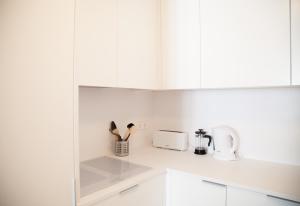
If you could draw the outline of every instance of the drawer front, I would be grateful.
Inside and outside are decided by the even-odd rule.
[[[160,175],[158,176],[150,179],[142,183],[133,185],[121,191],[116,195],[112,197],[97,203],[92,206],[142,206],[140,205],[147,206],[165,206],[165,175]]]
[[[189,206],[226,206],[226,186],[224,185],[218,184],[211,182],[201,180],[198,176],[190,175],[192,174],[183,173],[175,171],[170,171],[169,175],[168,184],[168,206],[184,206],[188,205]]]
[[[248,206],[296,206],[300,206],[300,203],[282,199],[277,197],[265,195],[265,194],[255,192],[237,188],[232,187],[228,187],[227,190],[227,206],[241,206],[239,205]]]

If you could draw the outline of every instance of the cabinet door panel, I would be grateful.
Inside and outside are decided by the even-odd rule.
[[[169,180],[168,191],[169,189],[168,204],[170,206],[186,206],[184,205],[193,206],[225,206],[226,196],[226,187],[224,186],[203,182],[199,177],[179,172],[171,171],[169,175]]]
[[[156,177],[149,180],[140,184],[135,188],[133,188],[133,190],[126,192],[120,194],[120,199],[123,205],[130,206],[164,206],[165,204],[165,175],[161,175],[161,176]]]
[[[177,89],[200,88],[200,27],[199,0],[162,0],[162,57],[163,79],[163,89]]]
[[[135,88],[154,89],[158,87],[159,80],[158,79],[159,35],[159,0],[123,0],[118,2],[118,83],[119,87]]]
[[[259,206],[299,206],[300,204],[299,204],[289,201],[276,198],[270,197],[264,194],[250,191],[236,188],[232,187],[227,187],[227,206],[242,206],[240,205],[247,206],[254,206],[252,205]]]
[[[119,205],[126,206],[165,206],[165,175],[162,175],[155,177],[148,180],[137,185],[131,187],[127,189],[112,197],[95,204],[95,205],[92,206],[121,206]]]
[[[292,52],[292,84],[295,85],[300,85],[300,0],[291,0],[291,38],[292,48],[291,46]]]
[[[202,0],[200,5],[201,11],[201,41],[202,87],[206,88],[227,87],[248,87],[290,85],[290,39],[289,16],[289,0]]]
[[[0,186],[0,206],[7,206],[69,206],[74,205],[74,189],[72,184],[74,176],[74,156],[73,145],[74,141],[73,108],[73,47],[74,17],[74,0],[48,0],[44,1],[36,0],[19,1],[1,0],[0,5],[0,116]]]
[[[75,57],[76,79],[78,84],[92,86],[107,86],[111,87],[116,86],[117,68],[117,28],[117,4],[117,0],[78,0],[77,3],[76,18],[75,53]]]

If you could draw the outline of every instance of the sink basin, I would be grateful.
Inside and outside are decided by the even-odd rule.
[[[150,170],[152,168],[144,166],[113,158],[105,156],[94,159],[85,161],[80,163],[80,176],[81,198],[92,193],[100,190],[110,186],[119,182],[126,179]]]

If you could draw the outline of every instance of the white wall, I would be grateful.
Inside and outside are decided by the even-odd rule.
[[[240,137],[240,153],[243,157],[300,165],[300,88],[272,88],[268,89],[237,89],[215,90],[181,91],[173,91],[155,92],[154,97],[154,113],[153,120],[155,129],[170,129],[183,130],[189,132],[190,136],[190,141],[193,145],[194,141],[193,132],[199,128],[209,128],[223,124],[231,126],[236,129]]]
[[[191,145],[194,143],[194,131],[199,128],[208,128],[224,124],[228,125],[236,129],[240,137],[240,153],[243,157],[300,165],[300,88],[240,89],[212,90],[170,91],[158,91],[154,92],[134,90],[99,88],[80,88],[80,114],[79,118],[80,130],[80,159],[83,160],[106,154],[111,152],[111,137],[108,131],[110,121],[114,119],[123,132],[128,122],[146,122],[148,129],[138,131],[131,141],[131,150],[151,143],[151,131],[158,129],[166,129],[181,130],[189,132]]]
[[[80,161],[81,161],[112,153],[112,148],[113,138],[109,132],[110,121],[114,120],[122,135],[125,133],[127,124],[131,122],[136,123],[146,123],[146,129],[142,130],[137,130],[135,134],[130,139],[130,151],[136,148],[151,144],[151,133],[152,101],[153,96],[151,91],[134,90],[124,89],[98,88],[86,87],[81,87],[79,91],[79,139]]]

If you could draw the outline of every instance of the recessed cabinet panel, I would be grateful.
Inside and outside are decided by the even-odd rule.
[[[200,88],[200,17],[199,8],[200,4],[199,0],[162,0],[162,65],[163,89],[177,89]]]
[[[75,47],[75,56],[76,80],[79,85],[98,86],[105,86],[112,87],[116,86],[117,74],[117,0],[78,0],[77,3],[76,17],[75,22],[76,22]]]
[[[226,202],[226,186],[216,184],[202,181],[199,177],[184,173],[174,171],[170,171],[169,175],[169,179],[168,192],[169,190],[168,199],[168,205],[171,206],[187,206],[185,205],[192,206],[225,206]]]
[[[122,0],[118,2],[118,86],[128,88],[154,89],[158,89],[159,79],[158,67],[159,65],[159,22],[159,0]]]
[[[289,0],[202,0],[200,5],[201,13],[201,65],[202,88],[247,87],[270,86],[290,85],[290,33],[289,10]]]
[[[292,62],[292,84],[295,85],[300,85],[300,0],[291,0],[291,36]]]
[[[242,206],[240,205],[247,206],[295,206],[299,206],[300,204],[290,201],[277,198],[265,195],[265,194],[255,192],[241,189],[232,187],[227,187],[227,206]]]

